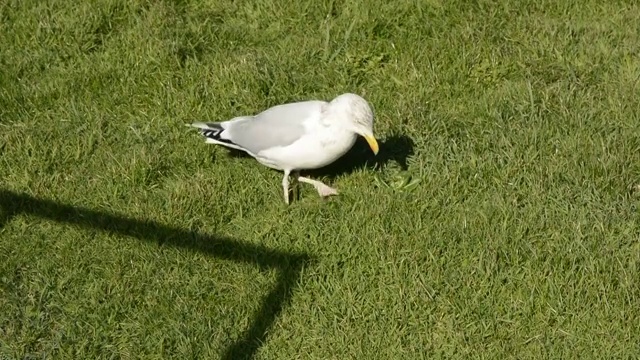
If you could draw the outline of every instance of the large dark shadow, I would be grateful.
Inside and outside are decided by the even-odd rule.
[[[343,156],[331,164],[319,169],[301,171],[300,173],[314,177],[326,177],[330,179],[364,168],[377,169],[391,161],[395,161],[403,170],[407,170],[407,159],[414,154],[414,142],[410,137],[400,134],[396,134],[378,140],[379,150],[378,154],[374,155],[368,144],[362,137],[358,137],[353,147]],[[225,152],[228,156],[240,158],[251,158],[251,156],[244,152],[239,150],[224,148]],[[215,153],[212,158],[215,162]],[[220,150],[216,149],[216,154]]]
[[[292,291],[295,287],[302,268],[313,259],[306,253],[286,253],[228,238],[199,233],[169,226],[152,221],[139,220],[99,211],[62,204],[49,200],[36,198],[26,194],[22,194],[0,189],[0,229],[16,215],[25,214],[62,223],[73,224],[82,227],[101,230],[109,233],[133,237],[143,241],[155,242],[160,245],[168,245],[202,252],[221,259],[254,264],[263,269],[276,269],[279,273],[275,287],[265,296],[259,309],[254,316],[252,323],[240,339],[228,348],[222,358],[230,360],[243,359],[251,359],[267,337],[268,330],[284,308],[290,304]]]

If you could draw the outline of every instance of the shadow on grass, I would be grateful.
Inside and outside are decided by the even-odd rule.
[[[405,135],[393,135],[379,141],[379,151],[377,155],[374,154],[367,143],[362,137],[358,137],[356,142],[352,148],[343,156],[333,163],[325,167],[319,169],[302,171],[314,177],[326,177],[333,179],[339,176],[353,172],[360,169],[378,169],[391,161],[396,162],[403,170],[407,170],[407,159],[414,154],[414,143],[412,139]]]
[[[302,171],[302,173],[314,177],[326,177],[333,179],[339,176],[350,173],[362,168],[377,169],[391,161],[395,161],[403,170],[407,170],[407,159],[414,154],[414,143],[412,139],[405,135],[392,135],[384,139],[379,140],[379,153],[375,156],[366,141],[362,137],[358,137],[353,147],[344,155],[333,163],[320,169],[308,170]],[[227,154],[232,157],[243,158],[251,158],[251,156],[240,150],[225,148]],[[215,161],[215,154],[212,160]]]
[[[51,200],[41,199],[26,195],[0,189],[0,229],[16,215],[25,214],[62,223],[100,230],[122,236],[130,236],[145,241],[156,242],[160,245],[168,245],[202,252],[218,258],[257,265],[262,269],[275,269],[279,271],[276,285],[265,297],[250,326],[239,340],[226,349],[222,359],[251,359],[267,337],[268,330],[284,308],[290,304],[292,291],[295,287],[302,268],[312,260],[309,255],[302,253],[286,253],[228,238],[203,234],[172,227],[151,221],[138,220],[94,210],[57,203]]]

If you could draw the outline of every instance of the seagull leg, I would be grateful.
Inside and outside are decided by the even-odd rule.
[[[299,183],[298,178],[300,175],[299,171],[293,171],[293,182],[292,191],[295,201],[297,201],[300,199],[299,190],[300,192],[300,187]]]
[[[332,195],[338,195],[338,193],[336,189],[332,188],[321,182],[317,180],[315,180],[300,176],[297,177],[298,181],[306,183],[312,185],[317,190],[320,197],[326,197]]]
[[[284,199],[286,204],[289,204],[289,180],[290,170],[284,170],[284,176],[282,181],[282,185],[284,193]]]

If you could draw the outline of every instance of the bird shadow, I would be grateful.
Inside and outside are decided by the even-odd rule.
[[[408,166],[407,162],[409,157],[413,155],[415,143],[409,136],[402,134],[394,134],[378,141],[379,147],[379,151],[377,155],[373,153],[365,139],[359,136],[355,143],[347,153],[331,164],[318,169],[306,170],[301,171],[302,174],[314,177],[325,177],[332,180],[342,175],[350,173],[360,169],[378,169],[391,161],[396,162],[402,170],[407,170]],[[234,149],[226,148],[227,156],[235,158],[253,158],[243,151]],[[213,158],[215,162],[215,154]]]
[[[217,258],[236,262],[253,264],[262,270],[276,270],[278,274],[276,284],[262,300],[259,308],[253,315],[247,328],[239,339],[225,349],[220,359],[252,359],[266,340],[273,324],[285,308],[291,304],[293,291],[298,285],[299,279],[305,267],[315,262],[313,257],[307,253],[285,252],[214,234],[207,234],[170,226],[145,219],[136,219],[107,212],[59,203],[51,200],[37,198],[27,194],[0,189],[0,234],[7,223],[17,216],[23,214],[63,224],[96,230],[125,237],[131,237],[142,241],[153,242],[161,246],[170,246],[198,252]]]
[[[344,155],[333,163],[322,168],[302,171],[303,174],[309,175],[315,177],[325,177],[332,180],[340,176],[362,169],[370,169],[374,170],[379,169],[391,161],[396,162],[402,170],[407,170],[408,166],[408,158],[414,154],[414,142],[409,136],[402,134],[394,134],[378,141],[379,147],[379,151],[377,155],[373,153],[367,142],[362,137],[358,137],[353,147]]]

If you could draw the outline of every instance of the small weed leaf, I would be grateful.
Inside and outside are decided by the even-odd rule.
[[[396,191],[411,191],[415,189],[421,181],[421,179],[415,177],[408,172],[401,172],[393,175],[387,178],[383,178],[382,176],[378,175],[374,176],[374,181],[377,187],[384,188],[392,189]]]

